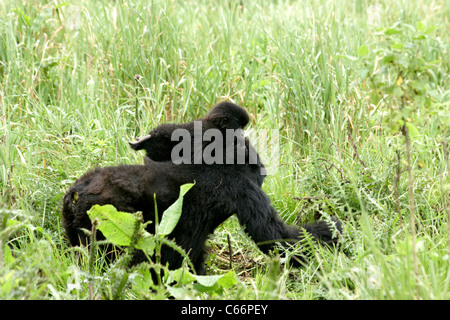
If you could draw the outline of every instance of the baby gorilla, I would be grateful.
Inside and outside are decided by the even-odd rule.
[[[187,123],[176,124],[172,123],[163,124],[154,129],[146,136],[140,139],[136,142],[129,142],[131,148],[137,151],[145,148],[148,158],[155,161],[168,161],[172,160],[172,151],[179,142],[175,137],[174,130],[185,130],[193,138],[195,133],[202,136],[208,129],[214,129],[219,130],[221,134],[225,137],[227,129],[236,130],[242,129],[249,123],[249,117],[247,111],[241,107],[233,103],[227,102],[221,102],[211,109],[211,111],[203,118]],[[195,147],[192,147],[192,159],[194,156]],[[202,151],[206,144],[203,140],[202,145]],[[196,128],[199,128],[201,131],[197,133]],[[194,144],[194,138],[190,141]],[[191,157],[189,154],[189,160]]]

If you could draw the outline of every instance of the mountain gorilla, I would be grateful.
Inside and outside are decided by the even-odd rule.
[[[145,221],[155,221],[154,198],[155,193],[158,213],[162,213],[178,198],[180,185],[195,182],[194,186],[184,197],[181,218],[172,233],[168,236],[187,252],[197,273],[204,274],[204,246],[208,235],[231,215],[236,214],[240,223],[263,252],[267,253],[279,244],[286,248],[304,238],[307,232],[318,242],[329,244],[336,243],[332,229],[325,221],[299,228],[287,225],[279,218],[268,197],[260,187],[264,178],[264,167],[258,156],[250,157],[256,153],[247,139],[243,144],[234,144],[233,149],[236,153],[245,150],[245,164],[227,163],[176,165],[170,161],[170,154],[165,149],[163,157],[153,146],[150,139],[138,141],[137,149],[145,149],[150,158],[162,160],[158,162],[147,158],[145,165],[126,165],[94,169],[79,178],[67,192],[63,201],[63,223],[68,239],[72,245],[87,244],[88,240],[81,228],[91,229],[91,222],[86,212],[94,205],[113,204],[119,211],[132,212],[142,211]],[[245,126],[248,121],[248,116],[244,109],[232,104],[227,104],[213,110],[205,119],[213,114],[215,119],[211,128],[227,129]],[[168,262],[171,269],[180,267],[183,260],[182,256],[171,248],[163,246],[161,253],[161,263]],[[145,260],[144,256],[138,252],[133,259],[134,264]],[[334,220],[335,228],[342,233],[340,220]],[[149,224],[147,230],[153,234],[155,230],[154,224]],[[187,126],[189,132],[190,124],[171,126],[174,130],[178,127]],[[305,255],[301,254],[300,261],[304,261]],[[229,145],[222,148],[229,150]],[[97,237],[102,238],[100,231]]]

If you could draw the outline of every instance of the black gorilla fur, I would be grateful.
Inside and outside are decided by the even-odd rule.
[[[194,134],[194,121],[191,122],[178,124],[174,123],[169,123],[163,124],[154,129],[146,136],[140,139],[136,142],[129,142],[130,146],[136,151],[142,149],[146,150],[147,157],[155,161],[167,161],[171,160],[171,154],[173,147],[179,143],[178,141],[172,141],[172,134],[177,129],[186,129],[192,137]],[[221,102],[212,108],[210,112],[203,118],[195,121],[201,121],[202,129],[202,133],[210,129],[217,129],[224,133],[228,128],[233,130],[242,129],[249,123],[249,117],[247,111],[238,105],[228,102]]]
[[[255,181],[255,169],[248,165],[211,165],[206,169],[199,165],[177,166],[169,162],[153,162],[146,165],[138,165],[98,168],[82,176],[68,191],[63,200],[63,224],[71,245],[87,244],[87,238],[80,228],[91,229],[91,222],[86,213],[94,204],[113,204],[119,211],[131,212],[142,211],[145,221],[154,221],[154,201],[153,194],[156,193],[157,207],[160,213],[167,209],[177,198],[181,184],[196,182],[195,186],[185,195],[180,221],[170,236],[180,246],[188,253],[197,273],[204,274],[203,257],[204,245],[208,235],[213,232],[215,228],[236,212],[240,223],[245,226],[246,231],[264,253],[268,253],[278,242],[283,243],[290,242],[295,243],[304,237],[302,229],[286,225],[278,216],[276,211],[271,205],[270,200]],[[322,221],[316,224],[303,226],[314,238],[328,244],[335,242],[330,227]],[[171,269],[181,266],[182,257],[170,248],[162,247],[162,263],[169,262]],[[154,233],[154,225],[150,224],[147,231]],[[338,231],[342,231],[340,222],[336,219]]]
[[[113,204],[119,211],[131,212],[142,211],[145,221],[155,221],[154,202],[155,193],[158,211],[162,214],[177,198],[182,184],[195,182],[195,186],[185,195],[180,221],[169,237],[187,252],[198,274],[204,274],[204,247],[207,237],[219,225],[232,215],[236,214],[241,225],[245,226],[246,231],[264,253],[269,253],[278,243],[287,248],[289,243],[294,244],[304,238],[307,231],[318,242],[329,244],[336,243],[337,239],[332,236],[332,228],[324,221],[298,228],[288,225],[279,218],[268,197],[261,188],[264,177],[261,173],[263,166],[258,156],[257,163],[252,165],[247,157],[246,164],[176,165],[169,161],[156,162],[148,159],[145,165],[127,165],[94,169],[77,180],[64,196],[63,205],[63,223],[68,239],[72,245],[87,244],[88,240],[81,228],[91,229],[91,222],[86,213],[94,204]],[[161,263],[169,263],[170,268],[180,267],[183,258],[171,248],[163,246],[161,254]],[[239,128],[248,122],[248,114],[246,119],[226,122]],[[248,156],[253,147],[245,140],[245,146],[238,146],[234,148],[245,147]],[[158,152],[152,149],[151,143],[143,146],[146,151],[153,151],[158,160]],[[144,256],[137,254],[134,259],[134,264],[143,261]],[[334,220],[335,227],[342,233],[340,220]],[[147,229],[154,234],[154,224],[150,224]],[[166,154],[163,160],[171,159]],[[103,238],[99,232],[98,238]]]

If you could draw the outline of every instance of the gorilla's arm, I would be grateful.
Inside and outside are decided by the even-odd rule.
[[[237,216],[241,225],[245,226],[245,230],[253,240],[264,253],[268,253],[276,244],[276,242],[295,242],[300,240],[301,230],[287,225],[278,216],[276,211],[271,205],[270,200],[266,194],[260,188],[253,186],[251,190],[247,190],[238,197],[237,206]]]
[[[318,242],[331,245],[337,242],[337,236],[333,238],[333,231],[325,221],[299,227],[288,226],[284,221],[280,219],[277,212],[272,206],[269,198],[262,189],[253,183],[249,183],[248,189],[237,197],[237,214],[240,224],[244,226],[247,233],[256,243],[263,253],[267,253],[276,247],[279,242],[283,247],[288,248],[290,244],[294,244],[305,238],[305,232],[309,233]],[[342,230],[342,226],[339,220],[333,219],[336,228],[341,234]]]

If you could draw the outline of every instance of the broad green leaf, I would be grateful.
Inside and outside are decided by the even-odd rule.
[[[148,268],[144,268],[144,269],[139,270],[133,280],[133,288],[138,289],[144,290],[148,290],[153,283],[152,278],[152,276],[149,269]]]
[[[194,286],[198,291],[202,292],[206,292],[210,294],[220,294],[224,289],[228,289],[234,286],[238,281],[233,270],[231,270],[225,274],[221,275],[212,275],[208,276],[200,275],[194,275],[188,270],[184,268],[178,268],[180,269],[173,270],[169,272],[169,276],[166,283],[171,283],[175,281],[177,284],[177,286],[184,286],[195,281]],[[169,286],[168,289],[170,292],[181,298],[186,295],[186,291],[170,291],[170,289],[174,287]]]
[[[139,220],[141,218],[134,214],[118,211],[113,205],[106,205],[102,206],[98,205],[94,205],[87,213],[91,220],[98,219],[98,228],[109,241],[117,245],[124,246],[130,246],[136,223],[140,223],[139,237],[136,244],[136,248],[141,249],[149,255],[152,255],[155,248],[155,241],[153,236],[144,229],[144,225]]]
[[[109,241],[117,245],[124,246],[130,246],[132,237],[135,230],[136,223],[140,224],[137,242],[135,246],[150,255],[152,255],[156,246],[154,236],[146,231],[138,216],[134,214],[118,211],[113,205],[94,205],[87,213],[91,220],[98,219],[98,228]],[[185,184],[180,187],[180,192],[179,197],[164,213],[158,229],[158,235],[162,237],[168,235],[172,232],[179,220],[181,213],[184,195],[195,184]]]
[[[118,211],[113,205],[106,205],[102,206],[98,205],[94,205],[87,213],[93,222],[96,217],[98,220],[98,228],[108,240],[118,245],[125,246],[130,246],[135,224],[138,218],[132,214]]]
[[[412,37],[412,39],[417,40],[425,40],[426,38],[426,36],[424,35],[418,35],[420,36],[416,36]]]
[[[432,26],[428,28],[427,29],[425,32],[426,34],[430,34],[431,33],[436,29],[437,29],[437,26]]]
[[[233,270],[231,270],[225,274],[217,280],[217,283],[221,286],[226,289],[228,289],[232,287],[238,282],[235,276],[235,274]]]
[[[7,265],[9,265],[13,263],[14,261],[15,260],[10,247],[8,246],[10,245],[5,244],[4,246],[3,255],[4,263]]]
[[[382,62],[385,64],[394,63],[392,62],[396,61],[397,57],[395,55],[391,54],[387,54],[384,58],[383,56]]]
[[[400,30],[392,28],[387,28],[384,33],[387,35],[400,34],[401,32]]]
[[[196,280],[196,276],[190,273],[190,271],[186,268],[182,267],[175,270],[170,270],[169,275],[168,281],[172,282],[175,281],[178,285],[182,286],[195,281]]]
[[[183,184],[180,188],[179,198],[168,208],[164,211],[163,216],[159,225],[157,229],[157,234],[162,237],[169,235],[173,231],[177,224],[181,216],[184,195],[194,186],[194,182],[189,184]]]
[[[402,50],[404,48],[404,44],[402,43],[395,43],[392,45],[393,49]]]
[[[358,51],[358,55],[361,57],[368,55],[369,51],[366,45],[362,45],[364,46],[359,47]]]
[[[212,275],[208,276],[199,275],[195,276],[195,277],[198,283],[206,287],[210,287],[214,286],[223,275]]]
[[[148,254],[149,256],[153,255],[154,250],[156,246],[155,239],[153,235],[144,230],[141,230],[140,235],[138,239],[136,247],[142,250]]]
[[[416,24],[416,26],[417,30],[422,31],[426,30],[425,29],[425,25],[420,21],[419,20]]]
[[[201,276],[197,275],[193,276],[197,279],[197,283],[195,286],[196,289],[202,292],[216,293],[220,293],[224,289],[228,289],[235,285],[238,281],[236,279],[234,271],[230,270],[230,271],[223,275]]]

